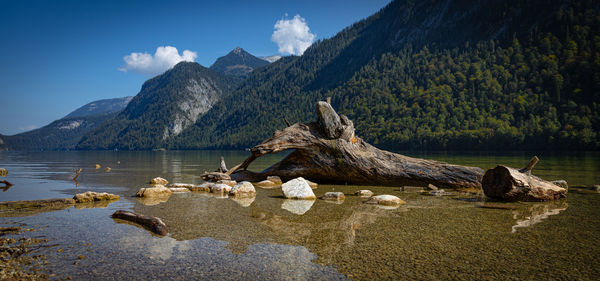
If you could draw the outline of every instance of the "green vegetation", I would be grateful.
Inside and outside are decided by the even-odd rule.
[[[284,127],[283,117],[295,123],[316,120],[313,108],[316,101],[331,95],[334,108],[354,121],[359,136],[380,147],[390,149],[600,149],[600,25],[599,4],[593,1],[571,1],[565,6],[562,1],[490,1],[484,4],[454,3],[450,8],[440,1],[427,1],[416,3],[395,1],[375,15],[344,30],[333,38],[315,43],[300,57],[288,57],[251,73],[237,91],[226,97],[194,125],[168,143],[170,149],[240,148],[250,147],[269,137],[273,131]]]

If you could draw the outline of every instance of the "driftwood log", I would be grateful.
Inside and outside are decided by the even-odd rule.
[[[424,186],[431,184],[443,188],[472,189],[480,189],[483,170],[479,168],[448,164],[443,162],[413,158],[378,149],[356,136],[352,121],[343,115],[338,115],[328,102],[317,102],[316,109],[319,121],[306,124],[297,123],[280,131],[276,131],[272,137],[251,149],[251,154],[244,162],[228,171],[233,180],[262,181],[268,176],[278,176],[285,180],[301,177],[321,183],[356,184],[395,186],[413,185]],[[266,154],[282,152],[288,150],[295,150],[279,162],[261,172],[253,172],[246,169],[257,158]]]
[[[488,170],[483,177],[482,186],[485,195],[491,198],[506,201],[545,201],[558,199],[566,197],[567,189],[556,184],[539,178],[535,176],[531,175],[531,170],[539,160],[535,155],[524,169],[517,169],[505,166],[498,166],[493,169]]]
[[[112,218],[120,219],[132,222],[140,225],[156,234],[164,236],[168,234],[167,228],[163,221],[159,218],[155,217],[152,217],[144,215],[122,210],[117,210],[112,216]]]

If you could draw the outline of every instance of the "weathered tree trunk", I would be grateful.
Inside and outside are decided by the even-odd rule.
[[[337,114],[330,104],[325,102],[318,102],[316,109],[319,121],[307,125],[298,123],[288,127],[281,131],[276,131],[272,137],[251,149],[251,155],[241,164],[229,170],[233,179],[238,181],[242,180],[257,181],[263,180],[268,176],[278,176],[285,180],[302,177],[321,183],[340,183],[394,186],[413,185],[426,186],[430,184],[443,188],[472,189],[480,189],[483,170],[479,168],[454,165],[436,161],[413,158],[377,149],[354,135],[353,123],[346,116]],[[284,159],[263,171],[258,173],[246,170],[251,162],[262,155],[284,151],[290,149],[295,150]]]
[[[496,199],[506,201],[544,201],[553,200],[566,197],[567,189],[559,186],[551,182],[543,180],[538,177],[531,175],[531,170],[539,159],[535,156],[524,169],[519,169],[503,166],[497,166],[496,168],[488,170],[483,177],[482,184],[483,190],[486,196]]]
[[[167,228],[160,218],[154,217],[138,214],[131,212],[122,210],[118,210],[111,216],[114,218],[130,221],[140,225],[159,235],[163,236],[168,234]]]

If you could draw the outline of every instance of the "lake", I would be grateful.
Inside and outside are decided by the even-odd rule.
[[[75,152],[0,152],[0,166],[10,171],[6,179],[15,185],[0,193],[0,201],[71,197],[76,193],[87,191],[111,192],[121,196],[120,200],[111,204],[83,205],[61,210],[14,215],[0,212],[0,226],[20,226],[34,230],[14,235],[47,239],[32,255],[43,255],[44,259],[31,266],[54,279],[100,280],[197,279],[238,280],[393,280],[430,280],[451,279],[468,280],[545,279],[593,280],[600,275],[600,193],[571,188],[566,199],[553,202],[531,203],[498,203],[514,209],[496,209],[478,208],[484,199],[481,194],[455,193],[450,196],[429,196],[414,188],[338,185],[320,185],[315,191],[317,198],[328,191],[342,191],[347,197],[341,204],[321,200],[307,201],[284,200],[280,189],[258,189],[255,200],[237,200],[205,193],[176,193],[166,201],[142,201],[133,195],[152,178],[159,176],[172,182],[200,184],[202,172],[215,170],[222,155],[230,167],[245,160],[248,151],[172,151],[140,152],[108,151]],[[533,170],[534,174],[548,180],[565,179],[571,185],[600,185],[600,154],[596,152],[550,153],[537,153],[540,161]],[[411,152],[406,155],[489,169],[499,164],[522,168],[534,154],[525,152],[505,153],[486,152],[468,153],[433,152],[428,153]],[[157,236],[138,226],[115,221],[109,216],[119,209],[160,217],[168,227],[169,233],[166,237]],[[385,209],[363,203],[364,199],[351,195],[358,189],[370,189],[376,194],[394,194],[408,203],[395,209]],[[269,155],[253,161],[250,170],[261,170],[281,159],[281,155]],[[82,168],[77,185],[71,180],[77,168]]]

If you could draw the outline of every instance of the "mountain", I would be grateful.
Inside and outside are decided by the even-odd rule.
[[[270,56],[262,57],[259,58],[269,62],[270,63],[272,63],[282,58],[282,56],[278,55],[274,55]]]
[[[289,56],[251,72],[237,90],[214,105],[210,111],[176,137],[170,140],[168,147],[174,149],[242,148],[253,146],[284,126],[284,117],[293,122],[307,122],[315,119],[313,107],[316,101],[331,96],[334,108],[354,121],[358,135],[379,147],[392,149],[600,149],[600,29],[600,2],[588,0],[561,1],[477,0],[425,0],[421,1],[394,1],[372,16],[348,27],[329,39],[315,42],[302,56]]]
[[[237,47],[226,55],[217,59],[210,69],[219,72],[229,75],[244,77],[250,72],[255,69],[269,64],[269,61],[264,60],[256,57],[247,52],[243,48]]]
[[[117,115],[117,113],[124,109],[128,103],[133,97],[118,98],[99,100],[87,104],[70,113],[66,116],[51,123],[41,128],[19,134],[12,136],[0,136],[0,149],[21,150],[55,150],[74,149],[76,145],[84,134],[96,128],[105,121]]]
[[[119,114],[99,127],[85,135],[76,148],[85,150],[90,149],[151,149],[160,148],[164,142],[177,135],[189,126],[195,123],[198,117],[209,110],[218,101],[225,95],[229,94],[239,83],[239,78],[224,75],[193,62],[180,62],[168,71],[145,82],[140,91]]]

